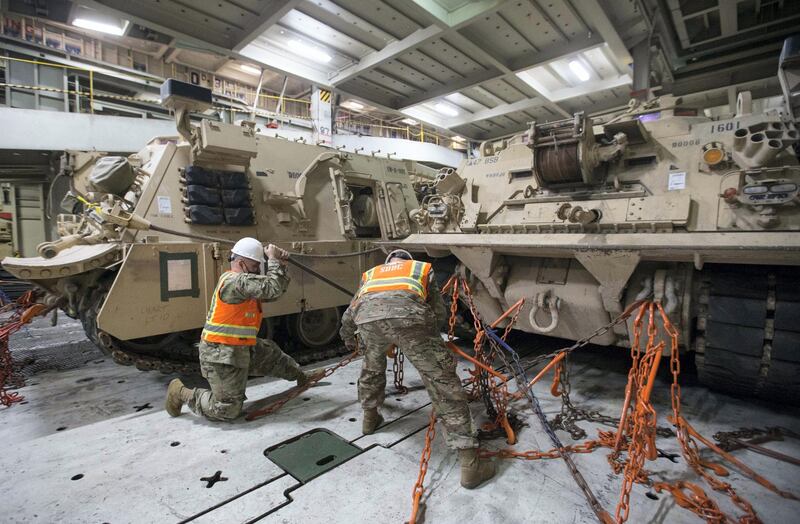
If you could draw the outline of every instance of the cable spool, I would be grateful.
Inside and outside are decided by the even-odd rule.
[[[573,143],[539,147],[535,151],[535,169],[543,185],[575,183],[581,183],[583,179],[578,153],[579,143],[573,141]]]
[[[533,170],[540,187],[571,184],[589,184],[593,182],[592,172],[597,164],[592,154],[587,154],[595,145],[591,122],[583,113],[578,113],[573,118],[545,124],[534,125],[532,132],[532,140],[529,146],[533,149],[534,155]]]
[[[605,137],[601,143],[596,142],[591,121],[581,113],[577,113],[573,119],[538,125],[534,123],[530,133],[531,139],[529,146],[533,151],[533,171],[540,187],[574,185],[597,185],[605,180],[608,170],[608,162],[621,158],[627,144],[627,136],[620,131],[611,138]]]

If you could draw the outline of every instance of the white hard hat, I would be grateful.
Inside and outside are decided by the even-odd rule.
[[[250,237],[244,237],[235,243],[231,251],[232,254],[253,260],[263,264],[265,262],[263,245],[257,239]]]

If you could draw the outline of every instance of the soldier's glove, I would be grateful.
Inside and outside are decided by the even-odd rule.
[[[269,260],[276,260],[280,262],[285,262],[289,257],[288,251],[284,250],[273,244],[269,244],[264,250],[265,254]]]

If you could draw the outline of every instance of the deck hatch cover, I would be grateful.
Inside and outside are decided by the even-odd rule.
[[[361,453],[361,449],[339,436],[325,429],[315,429],[266,449],[264,453],[266,457],[299,481],[304,483],[333,468]]]

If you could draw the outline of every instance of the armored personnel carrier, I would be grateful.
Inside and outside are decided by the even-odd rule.
[[[514,327],[522,331],[578,340],[609,322],[639,297],[653,296],[663,301],[673,323],[681,328],[683,349],[694,352],[700,379],[709,386],[735,393],[800,399],[800,216],[797,114],[790,107],[798,102],[798,59],[785,47],[780,73],[787,105],[780,111],[754,113],[749,92],[739,94],[735,117],[715,121],[667,96],[644,103],[632,102],[626,111],[596,121],[581,113],[568,120],[532,124],[526,133],[480,145],[480,157],[467,160],[456,170],[444,170],[412,217],[422,231],[396,244],[435,257],[456,256],[461,271],[471,277],[476,306],[485,319],[494,319],[522,297],[527,301]],[[629,326],[620,325],[593,340],[600,345],[630,346]]]
[[[231,242],[247,235],[283,246],[316,272],[355,291],[361,272],[383,260],[373,241],[404,238],[416,228],[407,211],[419,206],[411,180],[433,175],[434,171],[414,162],[345,153],[334,149],[259,135],[252,124],[232,125],[205,119],[190,125],[188,113],[202,111],[211,105],[210,91],[169,80],[162,89],[162,100],[176,112],[178,136],[155,137],[141,151],[128,157],[112,157],[97,153],[72,153],[64,157],[63,172],[70,177],[71,191],[64,203],[69,212],[58,217],[59,239],[39,245],[39,258],[4,258],[3,268],[47,291],[46,300],[82,322],[90,339],[121,363],[169,372],[196,365],[196,344],[217,279],[227,267]],[[352,297],[291,266],[292,283],[284,296],[265,307],[261,336],[283,335],[301,361],[325,356],[307,350],[325,348],[337,337],[341,308]]]

